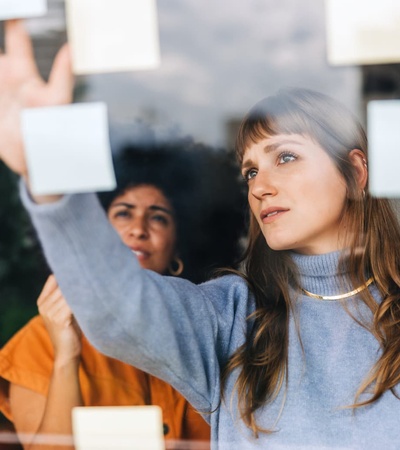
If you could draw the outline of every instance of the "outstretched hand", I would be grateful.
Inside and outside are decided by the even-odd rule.
[[[72,99],[74,80],[71,67],[70,53],[67,44],[62,47],[55,58],[49,79],[47,83],[40,76],[35,62],[31,40],[24,27],[22,21],[12,20],[5,23],[5,53],[0,54],[0,157],[8,167],[19,175],[27,176],[27,170],[24,153],[20,124],[20,114],[22,109],[32,107],[54,106],[71,103]]]
[[[37,302],[40,314],[42,316],[53,345],[55,356],[55,364],[65,364],[80,357],[81,351],[81,341],[82,333],[74,317],[72,312],[59,288],[55,278],[52,274],[46,282]]]

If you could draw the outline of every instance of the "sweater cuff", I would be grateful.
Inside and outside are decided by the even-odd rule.
[[[55,211],[65,206],[73,195],[69,194],[63,195],[59,200],[49,203],[38,204],[34,201],[24,180],[20,177],[19,184],[19,192],[22,203],[29,213],[39,214],[42,212],[48,212]]]

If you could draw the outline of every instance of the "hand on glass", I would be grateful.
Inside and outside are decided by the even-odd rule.
[[[22,109],[32,107],[53,106],[67,104],[72,101],[74,78],[72,72],[68,45],[64,45],[58,53],[55,59],[48,82],[43,81],[39,73],[35,61],[31,40],[24,27],[22,21],[14,20],[5,23],[5,53],[0,54],[0,157],[9,168],[23,177],[27,177],[27,172],[20,126],[20,114]]]

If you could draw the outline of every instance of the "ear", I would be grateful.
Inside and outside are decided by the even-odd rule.
[[[350,151],[349,156],[350,160],[356,171],[357,183],[360,189],[360,190],[364,190],[367,184],[368,176],[368,172],[367,159],[365,153],[358,149],[354,149]]]

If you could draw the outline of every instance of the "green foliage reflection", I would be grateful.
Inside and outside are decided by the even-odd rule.
[[[46,277],[48,271],[28,217],[19,199],[18,190],[18,179],[0,161],[0,345],[2,345],[37,312],[36,301]]]

